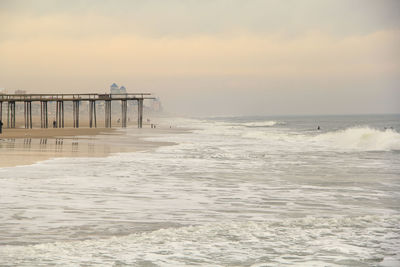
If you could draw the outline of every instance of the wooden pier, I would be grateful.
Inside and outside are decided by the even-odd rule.
[[[128,101],[137,101],[138,124],[138,128],[142,128],[143,124],[143,101],[146,99],[156,99],[149,93],[137,93],[115,94],[100,94],[93,93],[89,94],[0,94],[0,120],[3,121],[3,103],[7,103],[7,128],[15,128],[16,108],[16,102],[24,102],[24,116],[25,128],[32,128],[32,102],[40,102],[40,110],[41,128],[49,128],[48,102],[55,102],[55,116],[54,127],[59,128],[64,128],[64,123],[65,119],[64,112],[64,103],[70,101],[73,106],[73,128],[79,128],[80,110],[80,102],[87,101],[89,105],[89,128],[97,127],[96,103],[103,101],[105,113],[105,128],[111,128],[112,124],[112,101],[121,101],[121,124],[124,129],[127,125]]]

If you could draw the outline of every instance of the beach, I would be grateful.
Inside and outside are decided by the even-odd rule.
[[[49,129],[48,138],[31,138],[3,139],[1,143],[2,161],[9,161],[6,167],[0,167],[0,207],[0,266],[34,266],[43,265],[66,266],[90,265],[103,266],[117,265],[140,266],[373,266],[399,266],[400,256],[399,162],[400,140],[398,115],[371,115],[367,116],[242,117],[190,119],[186,118],[167,118],[154,129],[146,125],[142,130],[132,126],[125,129],[96,130],[89,135],[88,129],[79,129],[80,136],[59,135],[64,130]],[[40,129],[25,131],[34,136],[40,136]]]
[[[133,132],[129,137],[124,136],[126,131],[121,128],[73,128],[25,129],[21,128],[11,129],[3,129],[3,133],[0,136],[0,167],[9,167],[21,165],[27,165],[53,158],[68,157],[105,157],[111,154],[116,153],[131,152],[157,148],[156,147],[174,144],[170,142],[152,142],[143,140],[143,138],[165,134],[180,133],[184,130],[172,129],[164,127],[153,129],[148,125],[144,125],[143,129],[137,129],[132,124],[130,127]],[[113,142],[114,136],[119,136],[119,142]]]
[[[291,1],[262,0],[164,1],[64,1],[0,0],[0,122],[3,131],[0,135],[0,267],[87,266],[182,267],[187,266],[234,267],[400,267],[400,0],[313,0]]]

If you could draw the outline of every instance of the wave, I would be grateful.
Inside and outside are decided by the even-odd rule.
[[[54,265],[85,265],[108,266],[114,265],[179,266],[188,265],[227,266],[239,266],[246,265],[250,262],[259,262],[251,266],[277,265],[282,266],[290,265],[305,266],[317,265],[322,266],[342,266],[342,264],[330,264],[333,256],[325,261],[317,255],[326,254],[334,255],[336,261],[343,260],[366,264],[374,264],[390,257],[383,256],[386,251],[388,255],[394,255],[393,259],[398,263],[395,242],[388,240],[386,236],[391,236],[396,241],[399,235],[396,231],[399,221],[399,216],[393,216],[366,216],[341,218],[313,217],[259,222],[253,221],[206,223],[202,225],[186,226],[175,228],[166,228],[149,232],[135,233],[125,236],[117,236],[106,239],[47,243],[25,246],[6,245],[0,247],[0,264],[24,266],[31,266],[46,263]],[[285,258],[281,255],[298,255],[299,251],[303,251],[301,257]],[[314,244],[305,250],[304,244]],[[359,235],[354,235],[354,231],[358,231]],[[264,256],[268,250],[268,258]],[[388,233],[384,236],[380,233]]]
[[[318,135],[314,137],[314,141],[320,142],[336,147],[340,149],[350,150],[367,151],[381,151],[400,150],[400,133],[397,132],[391,129],[384,130],[380,130],[368,127],[353,127],[348,129],[333,132],[329,132]]]
[[[384,130],[380,130],[368,127],[353,127],[342,130],[323,133],[313,135],[315,132],[307,134],[303,134],[296,132],[267,131],[255,130],[247,131],[241,135],[243,138],[256,139],[261,139],[264,145],[267,144],[271,147],[279,147],[280,150],[292,149],[304,151],[314,150],[347,151],[395,151],[400,150],[400,134],[394,130],[390,129]]]
[[[272,121],[256,121],[254,122],[250,122],[241,124],[247,127],[271,127],[277,125],[281,125],[285,124],[284,122]]]

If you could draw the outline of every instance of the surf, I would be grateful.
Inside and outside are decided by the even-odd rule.
[[[251,122],[244,123],[241,125],[248,127],[255,127],[253,128],[260,127],[270,127],[278,125],[282,125],[286,123],[283,122],[275,121],[255,121]]]
[[[391,151],[400,150],[400,133],[397,132],[391,129],[381,130],[367,126],[363,127],[353,127],[342,130],[329,132],[320,134],[314,137],[315,141],[326,144],[344,150],[371,151]]]

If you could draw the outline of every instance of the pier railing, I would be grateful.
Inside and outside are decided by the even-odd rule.
[[[80,100],[84,101],[95,100],[102,100],[106,99],[115,100],[126,100],[149,99],[154,99],[154,97],[151,97],[151,93],[134,93],[106,94],[90,93],[85,94],[0,94],[0,101],[4,102],[13,101],[19,102],[24,101],[53,101],[62,100],[67,101]]]

